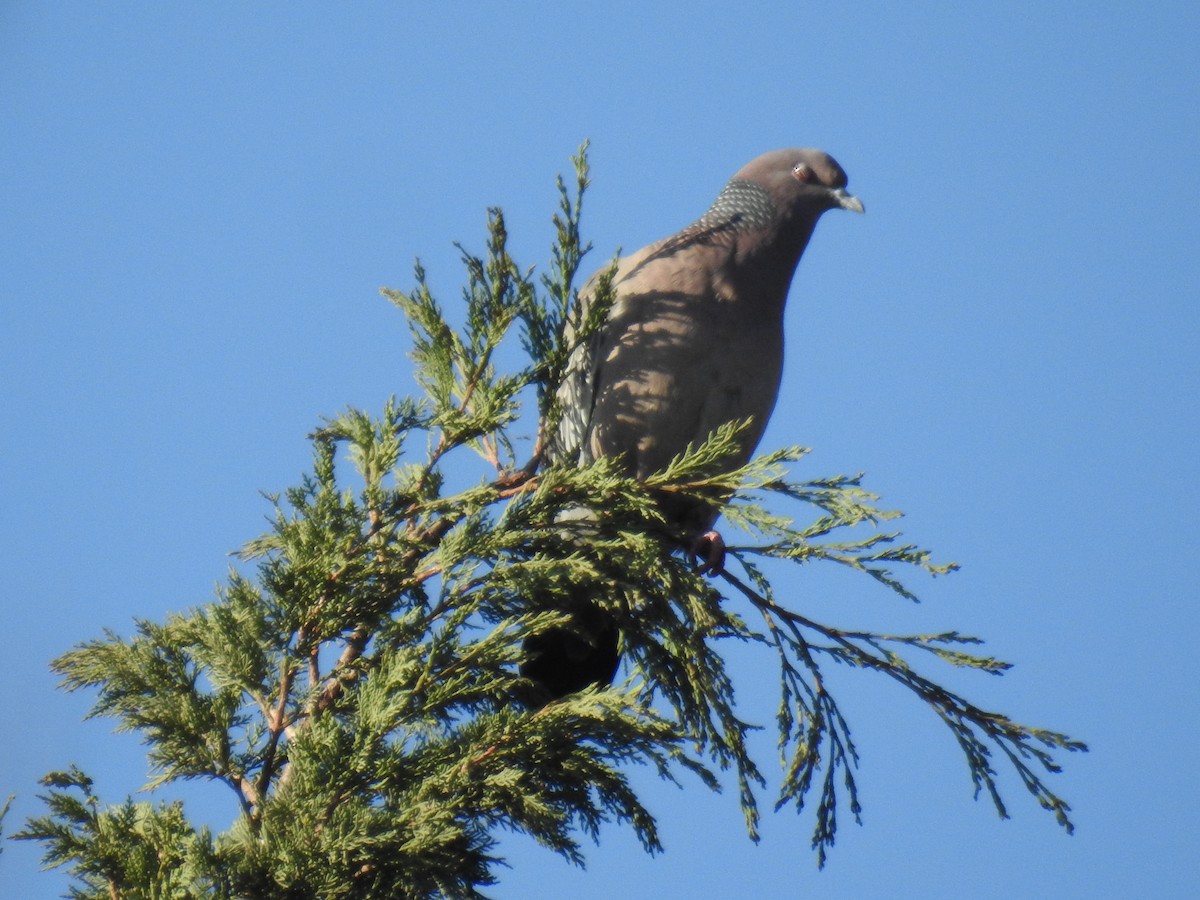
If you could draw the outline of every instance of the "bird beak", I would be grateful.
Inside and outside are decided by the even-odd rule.
[[[860,199],[848,193],[845,189],[840,188],[829,191],[837,207],[859,213],[865,213],[864,205]]]

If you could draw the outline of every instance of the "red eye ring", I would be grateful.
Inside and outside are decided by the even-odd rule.
[[[812,182],[815,178],[815,174],[811,167],[805,163],[797,163],[792,170],[792,175],[800,181],[807,183]]]

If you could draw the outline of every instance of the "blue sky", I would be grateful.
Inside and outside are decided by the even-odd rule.
[[[964,567],[954,578],[914,583],[925,602],[917,608],[843,573],[801,572],[783,591],[799,606],[843,626],[912,632],[955,628],[988,638],[988,650],[1018,665],[1005,679],[946,677],[981,703],[1091,743],[1052,784],[1073,803],[1077,833],[1069,838],[1006,776],[1010,822],[972,798],[966,769],[950,736],[919,704],[863,673],[834,673],[861,751],[865,828],[844,823],[828,868],[818,874],[808,848],[809,818],[767,814],[759,846],[745,840],[735,797],[644,783],[668,852],[646,858],[627,829],[607,828],[582,873],[519,837],[503,840],[510,864],[494,897],[899,896],[1187,896],[1199,881],[1196,673],[1189,660],[1197,627],[1197,372],[1200,166],[1196,166],[1199,9],[1194,3],[911,4],[689,3],[645,4],[357,4],[330,10],[313,5],[5,3],[0,9],[0,410],[3,416],[0,609],[6,641],[0,667],[0,795],[17,794],[8,830],[36,811],[36,777],[76,761],[113,802],[144,783],[145,761],[135,736],[112,734],[110,721],[81,722],[89,698],[59,692],[46,663],[75,642],[208,600],[234,549],[264,528],[262,491],[293,485],[309,461],[305,435],[321,417],[350,405],[378,411],[389,394],[411,392],[405,324],[377,288],[409,286],[418,254],[448,304],[460,284],[454,240],[481,247],[486,206],[503,206],[519,259],[544,264],[557,174],[583,138],[591,138],[594,184],[584,222],[599,264],[619,246],[631,251],[692,221],[740,165],[768,148],[818,145],[839,158],[868,214],[825,216],[800,267],[789,303],[785,386],[763,446],[813,446],[808,475],[867,470],[869,485],[906,513],[906,534]],[[52,897],[66,889],[62,875],[38,873],[38,847],[7,842],[0,860],[0,897]],[[768,722],[775,679],[768,664],[739,656],[740,696]],[[223,787],[164,790],[218,824],[235,814]]]

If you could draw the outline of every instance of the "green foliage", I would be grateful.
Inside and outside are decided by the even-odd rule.
[[[38,839],[48,847],[43,860],[49,866],[68,864],[81,885],[72,889],[71,896],[78,898],[166,898],[200,896],[220,887],[216,882],[220,862],[213,855],[210,837],[204,829],[198,832],[186,821],[181,804],[126,803],[102,808],[92,789],[92,781],[74,766],[67,771],[49,773],[41,782],[52,790],[43,797],[50,814],[30,820],[17,838]]]
[[[1082,744],[978,708],[920,673],[902,653],[917,650],[952,665],[1000,675],[1008,664],[969,652],[980,641],[957,633],[894,635],[844,631],[812,620],[777,600],[762,566],[830,561],[865,573],[905,598],[915,599],[894,570],[952,571],[881,525],[896,518],[854,476],[798,480],[791,473],[807,451],[796,447],[765,454],[735,472],[720,471],[745,422],[726,426],[642,483],[607,460],[585,466],[543,465],[540,456],[557,418],[556,391],[572,349],[599,325],[611,299],[611,269],[597,279],[598,311],[578,322],[579,217],[589,172],[581,149],[573,194],[560,179],[555,245],[548,274],[536,281],[509,257],[502,212],[489,211],[487,251],[480,258],[460,248],[467,273],[464,326],[451,329],[418,263],[414,290],[385,292],[410,325],[420,398],[388,401],[379,417],[348,409],[312,434],[314,465],[299,485],[274,498],[271,530],[249,542],[213,601],[156,623],[141,621],[128,639],[112,633],[66,652],[53,663],[67,688],[95,691],[93,712],[141,735],[148,746],[152,788],[182,778],[224,783],[233,797],[230,828],[214,836],[189,824],[179,804],[102,806],[79,770],[47,776],[49,814],[29,821],[19,838],[43,841],[47,866],[67,865],[80,884],[75,896],[474,897],[494,880],[496,830],[515,830],[582,864],[581,836],[597,839],[605,822],[629,823],[649,853],[662,849],[654,820],[626,779],[628,764],[650,765],[666,780],[687,774],[716,789],[720,770],[732,772],[751,837],[757,837],[763,776],[746,743],[754,725],[740,718],[719,641],[757,643],[780,664],[779,740],[783,777],[777,807],[815,802],[814,846],[822,863],[835,838],[840,782],[854,817],[860,808],[854,777],[858,756],[847,720],[824,684],[822,665],[831,661],[886,674],[934,709],[962,747],[973,779],[1005,816],[991,759],[996,750],[1011,762],[1026,787],[1069,831],[1068,806],[1043,783],[1041,773],[1059,771],[1051,751],[1084,749]],[[588,690],[538,709],[516,669],[525,637],[567,623],[563,613],[536,597],[590,597],[619,624],[630,677],[610,690]],[[675,493],[727,502],[725,517],[756,541],[730,551],[741,572],[706,579],[676,547],[684,543],[660,513],[660,500]],[[538,430],[529,447],[508,432],[529,393],[537,397]],[[516,330],[528,361],[519,371],[504,371],[497,360]],[[473,484],[464,478],[473,452],[491,472]]]

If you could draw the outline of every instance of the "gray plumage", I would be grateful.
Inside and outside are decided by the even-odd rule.
[[[619,260],[613,283],[615,299],[605,324],[573,352],[557,397],[563,415],[547,446],[548,460],[588,462],[600,457],[620,457],[630,474],[641,479],[663,468],[690,444],[698,445],[726,421],[752,419],[728,467],[738,467],[751,458],[775,404],[782,371],[784,306],[794,271],[821,214],[834,207],[863,212],[861,201],[846,192],[847,177],[835,160],[817,149],[790,149],[763,154],[737,172],[704,215],[682,231]],[[609,684],[619,664],[618,628],[611,616],[588,598],[564,597],[540,601],[571,612],[573,626],[553,629],[526,638],[521,674],[539,686],[535,704],[562,697],[593,684]],[[677,503],[663,511],[694,551],[706,558],[708,572],[720,570],[725,545],[711,527],[720,511],[710,503]],[[567,324],[565,339],[572,342],[594,299],[596,276],[581,290],[579,314]]]
[[[613,283],[616,297],[606,324],[574,352],[558,396],[564,414],[547,453],[552,461],[573,457],[584,463],[601,456],[620,456],[636,478],[648,475],[728,421],[752,418],[752,426],[743,432],[740,452],[728,461],[731,468],[750,460],[773,409],[782,373],[784,305],[793,273],[821,213],[837,207],[862,212],[862,203],[845,191],[847,176],[834,159],[817,149],[788,149],[763,154],[737,172],[704,215],[682,231],[620,259]],[[717,516],[707,509],[686,514],[678,524],[691,534],[705,531]],[[594,292],[595,276],[580,293],[583,316]]]

